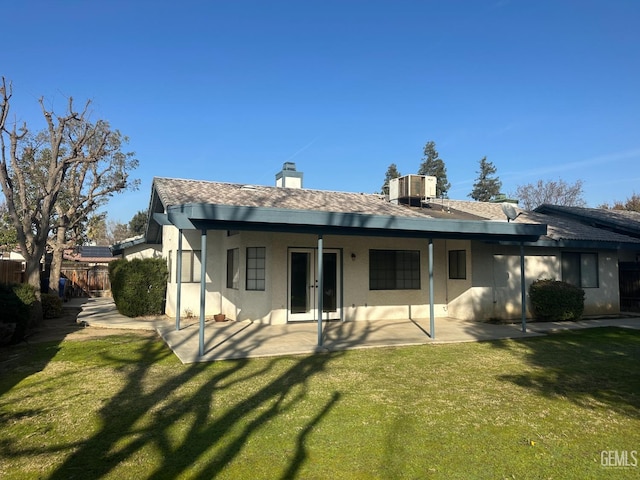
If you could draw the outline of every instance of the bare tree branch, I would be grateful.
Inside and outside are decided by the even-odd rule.
[[[31,135],[25,125],[19,129],[15,123],[9,128],[7,121],[12,93],[11,85],[3,77],[0,89],[0,178],[9,216],[17,231],[18,242],[27,261],[27,275],[31,284],[40,288],[39,272],[40,262],[48,246],[59,256],[57,262],[61,262],[62,252],[70,240],[68,230],[78,228],[95,209],[104,204],[112,194],[128,189],[137,188],[138,180],[128,180],[128,172],[139,164],[132,154],[121,152],[127,139],[103,120],[89,121],[91,101],[87,101],[79,111],[75,109],[73,97],[69,97],[66,111],[61,116],[46,108],[43,96],[38,100],[45,124],[45,130]],[[50,280],[57,290],[59,267]]]
[[[536,184],[530,184],[518,186],[515,194],[520,203],[520,206],[526,210],[532,210],[543,204],[548,204],[566,206],[585,206],[586,203],[583,197],[582,180],[578,180],[573,184],[568,184],[564,181],[560,179],[557,181],[548,181],[538,180]]]

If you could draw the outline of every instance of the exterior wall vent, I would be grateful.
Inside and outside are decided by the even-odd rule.
[[[417,206],[421,206],[422,203],[427,203],[432,199],[436,197],[436,176],[417,175],[413,174],[395,178],[390,180],[389,185],[389,201],[393,203],[397,203]]]

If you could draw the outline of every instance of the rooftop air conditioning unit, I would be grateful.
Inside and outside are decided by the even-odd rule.
[[[393,203],[399,203],[419,206],[423,202],[428,199],[436,197],[436,177],[423,175],[408,175],[392,179],[389,181],[389,201]]]

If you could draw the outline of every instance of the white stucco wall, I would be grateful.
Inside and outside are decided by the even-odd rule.
[[[473,276],[471,288],[455,299],[450,299],[449,310],[452,317],[470,320],[485,320],[492,319],[513,320],[521,317],[520,253],[519,247],[514,247],[474,243],[472,249],[472,268]],[[584,315],[610,314],[619,312],[619,293],[617,262],[617,253],[610,251],[599,251],[598,256],[599,280],[599,288],[585,288],[585,306]],[[561,249],[553,248],[525,247],[525,287],[527,302],[527,318],[532,318],[528,302],[528,288],[535,280],[545,278],[562,279],[561,256]]]
[[[209,316],[220,312],[235,320],[250,320],[273,324],[287,323],[288,315],[288,257],[290,248],[317,248],[318,241],[315,235],[287,234],[263,232],[243,232],[228,237],[225,231],[209,231],[207,235],[207,279],[205,315]],[[342,260],[342,302],[341,319],[346,321],[367,320],[378,318],[425,318],[429,315],[428,242],[424,240],[375,238],[336,236],[324,236],[323,246],[325,250],[339,249]],[[419,250],[421,262],[421,290],[369,291],[369,249],[396,249]],[[248,291],[244,288],[246,267],[245,250],[251,246],[266,247],[266,291]],[[172,227],[163,227],[163,257],[171,259],[171,278],[167,292],[166,314],[172,317],[176,316],[176,259],[178,230]],[[200,283],[182,283],[181,316],[189,312],[198,317],[200,309]],[[233,248],[240,248],[240,289],[226,288],[226,251]],[[434,290],[436,301],[436,316],[446,316],[446,283],[436,280]],[[434,269],[440,276],[446,267],[446,256],[443,242],[435,241],[434,246]],[[184,231],[182,250],[201,250],[201,237],[199,231]]]
[[[123,258],[127,260],[131,260],[135,258],[140,259],[162,257],[162,245],[157,245],[141,244],[132,247],[126,248],[123,254]]]
[[[618,260],[617,252],[613,251],[605,251],[598,254],[599,266],[599,284],[598,288],[585,288],[585,308],[584,315],[595,315],[616,313],[620,313]]]
[[[288,261],[290,248],[317,248],[318,240],[316,235],[287,234],[263,232],[243,232],[228,236],[226,231],[209,231],[207,235],[207,254],[206,316],[221,312],[235,320],[249,320],[281,325],[288,321]],[[373,238],[325,235],[322,248],[329,250],[338,249],[342,260],[341,319],[347,321],[385,319],[429,318],[428,239]],[[492,245],[464,240],[434,240],[434,304],[436,317],[450,317],[468,320],[519,319],[521,315],[520,260],[520,247]],[[421,265],[420,290],[369,290],[369,249],[419,250]],[[617,252],[599,252],[599,288],[585,289],[585,315],[619,312],[617,264]],[[533,281],[540,278],[561,278],[560,249],[526,247],[525,265],[526,292]],[[246,247],[266,247],[266,287],[264,291],[249,291],[245,289]],[[177,228],[164,226],[162,257],[171,259],[171,281],[168,286],[166,313],[174,318],[176,311],[176,276]],[[200,283],[182,283],[181,314],[200,315]],[[448,279],[448,252],[452,250],[466,250],[467,279]],[[239,289],[226,288],[226,253],[231,248],[239,248]],[[201,236],[199,231],[184,231],[183,250],[201,250]]]

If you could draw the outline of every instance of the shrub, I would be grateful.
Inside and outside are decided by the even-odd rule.
[[[0,284],[0,310],[2,313],[1,322],[5,328],[2,329],[9,338],[0,339],[3,343],[9,343],[14,344],[20,342],[25,336],[31,321],[31,312],[33,304],[37,301],[36,293],[36,289],[28,284]]]
[[[580,318],[584,310],[584,290],[574,286],[565,282],[549,279],[541,279],[532,283],[529,289],[529,295],[533,313],[536,319],[543,321],[553,321],[576,320]]]
[[[43,314],[43,318],[47,319],[61,317],[63,313],[63,304],[62,300],[58,295],[50,294],[43,294],[41,295]]]
[[[131,317],[147,315],[157,315],[163,313],[168,270],[165,261],[160,258],[147,259],[119,260],[111,263],[109,268],[112,293],[118,311],[124,315]]]

